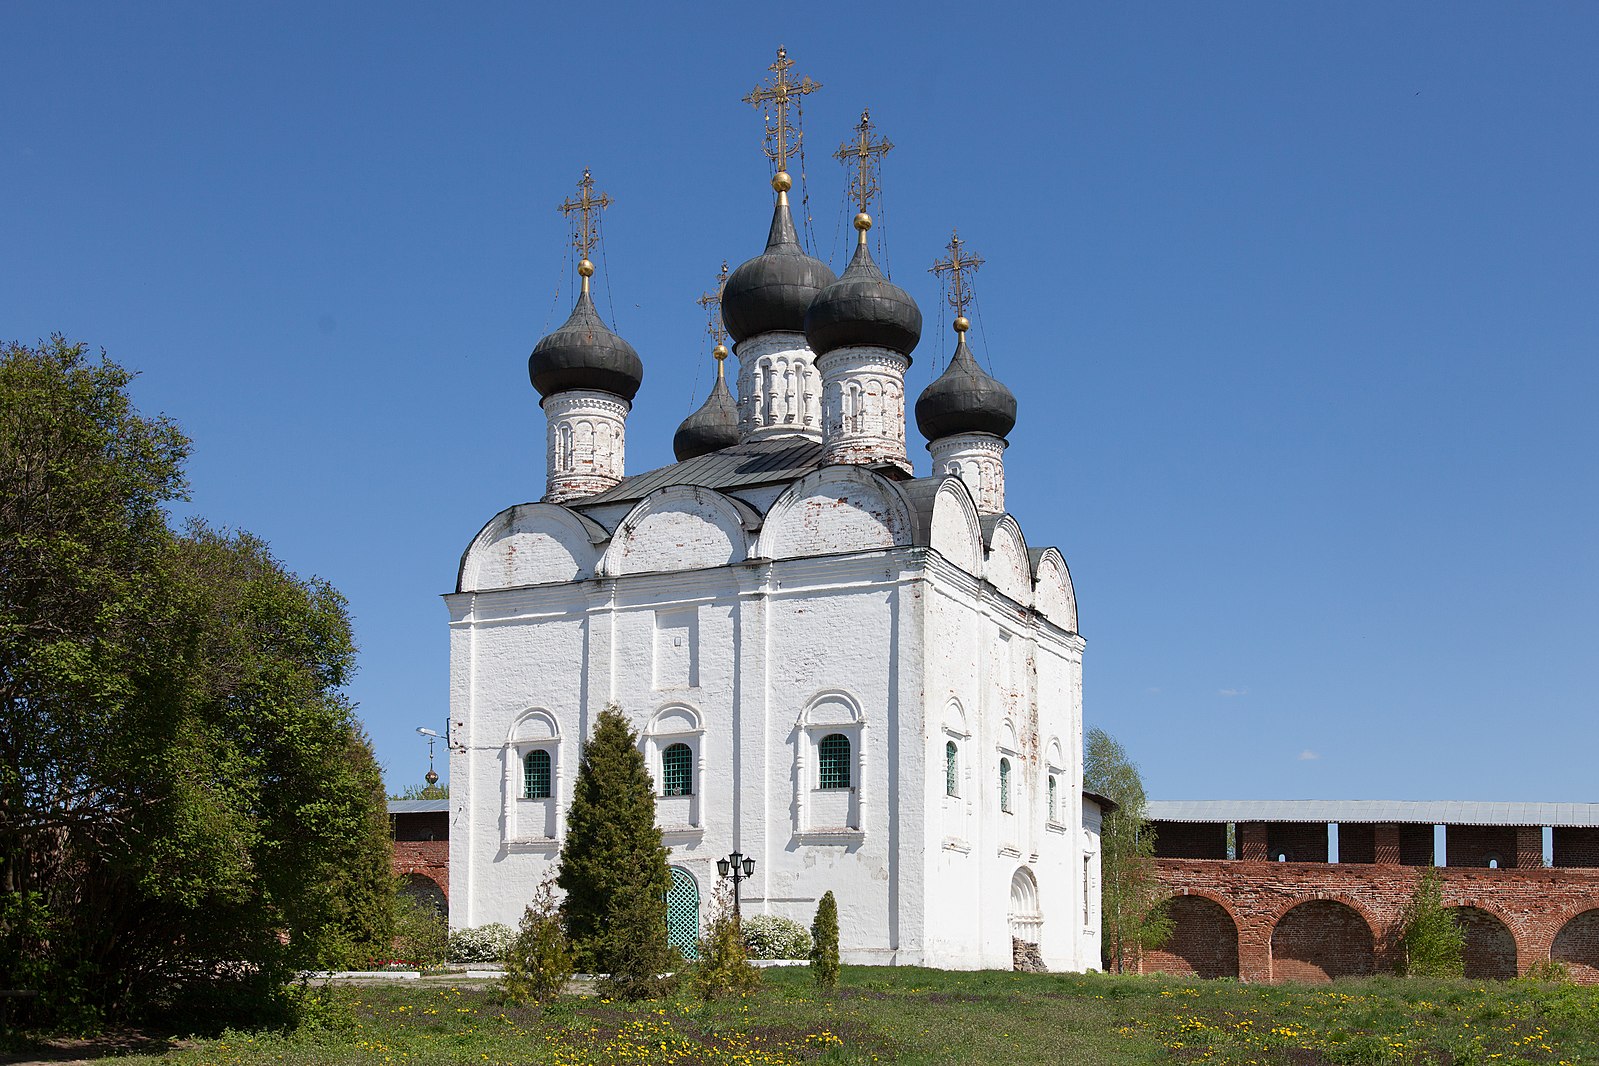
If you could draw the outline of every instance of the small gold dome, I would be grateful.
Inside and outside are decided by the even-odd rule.
[[[792,180],[789,174],[785,171],[779,171],[771,178],[771,184],[774,189],[779,192],[788,192],[792,187]]]
[[[963,315],[957,317],[953,323],[954,330],[959,333],[963,333],[970,329],[970,321]]]
[[[863,211],[854,216],[853,224],[856,229],[864,232],[872,228],[873,221],[870,215]]]
[[[580,275],[586,278],[594,276],[595,270],[594,264],[585,257],[579,263],[577,268]]]
[[[725,360],[729,353],[726,344],[718,343],[713,350],[713,357],[719,361]]]

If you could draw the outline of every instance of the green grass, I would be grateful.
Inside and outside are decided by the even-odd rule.
[[[572,995],[542,1009],[508,1007],[488,988],[400,984],[316,992],[311,1021],[292,1033],[226,1033],[221,1038],[187,1041],[163,1055],[130,1057],[119,1062],[178,1064],[446,1064],[471,1063],[604,1064],[976,1063],[1075,1064],[1218,1063],[1268,1066],[1452,1066],[1599,1063],[1599,989],[1532,984],[1375,978],[1318,986],[1259,986],[1150,977],[943,972],[908,968],[845,968],[837,991],[818,995],[804,969],[766,971],[763,989],[747,997],[703,1006],[684,995],[660,1002],[625,1004]]]

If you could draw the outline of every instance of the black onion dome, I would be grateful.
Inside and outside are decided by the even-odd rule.
[[[634,348],[605,325],[598,315],[589,293],[581,294],[568,319],[562,326],[538,342],[529,359],[529,373],[532,384],[542,397],[566,391],[584,389],[608,392],[631,402],[642,383],[643,366]]]
[[[818,355],[843,347],[856,345],[884,348],[909,356],[919,342],[923,318],[918,306],[906,292],[886,279],[871,257],[863,240],[841,278],[822,291],[811,304],[803,320],[808,346]]]
[[[724,376],[719,375],[706,401],[680,425],[673,438],[673,449],[678,461],[683,461],[733,446],[739,442],[738,414],[734,400],[726,385]]]
[[[972,356],[962,334],[947,369],[921,393],[915,404],[915,417],[921,432],[930,442],[961,433],[980,432],[1004,438],[1015,425],[1017,406],[1015,397],[1007,387],[984,372]]]
[[[799,243],[788,204],[781,200],[776,207],[765,251],[760,255],[740,265],[727,279],[722,294],[721,309],[725,326],[735,343],[771,331],[803,332],[806,312],[819,292],[834,282],[836,277],[827,265],[805,254]]]

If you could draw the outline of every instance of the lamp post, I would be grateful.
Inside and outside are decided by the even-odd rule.
[[[720,877],[732,879],[734,891],[734,916],[736,922],[740,922],[739,884],[744,880],[752,877],[755,864],[753,857],[746,857],[739,851],[735,850],[726,857],[718,860],[716,864]]]

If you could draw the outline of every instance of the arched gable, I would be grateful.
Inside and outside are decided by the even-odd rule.
[[[526,503],[501,511],[478,533],[464,553],[458,572],[457,592],[470,592],[574,581],[593,576],[598,559],[598,547],[609,536],[601,525],[558,504]]]
[[[1002,751],[1012,754],[1020,754],[1021,749],[1019,745],[1018,733],[1013,722],[1007,717],[1001,724],[999,732],[998,745]]]
[[[864,716],[858,701],[848,693],[837,690],[826,690],[815,695],[804,706],[796,724],[800,728],[814,728],[828,726],[858,725],[863,723]]]
[[[895,484],[868,469],[852,466],[827,466],[804,476],[787,489],[768,510],[755,552],[760,558],[783,559],[833,554],[912,544],[914,528],[909,503]]]
[[[983,534],[977,509],[969,489],[959,477],[945,477],[940,482],[933,503],[929,545],[946,560],[969,574],[980,577],[983,573]]]
[[[951,698],[947,703],[944,712],[942,726],[946,732],[962,738],[971,736],[965,712],[959,700]]]
[[[558,723],[552,713],[540,708],[536,708],[525,712],[516,719],[508,733],[507,744],[532,743],[560,739],[560,731]]]
[[[682,703],[673,703],[660,708],[651,719],[643,732],[648,736],[667,736],[702,732],[701,718],[694,708]]]
[[[1018,523],[1008,514],[983,517],[982,527],[986,535],[987,553],[985,561],[984,576],[996,589],[1018,603],[1028,606],[1032,601],[1032,573],[1025,541]]]
[[[1064,758],[1064,750],[1058,738],[1051,736],[1045,748],[1045,756],[1046,766],[1053,771],[1064,771],[1067,767]]]
[[[1067,565],[1061,552],[1056,547],[1048,547],[1036,553],[1037,559],[1033,568],[1034,578],[1034,607],[1046,618],[1061,628],[1072,633],[1078,632],[1077,608],[1074,588]]]
[[[638,502],[617,526],[597,571],[604,576],[710,568],[741,561],[747,557],[753,530],[760,526],[760,516],[748,505],[710,489],[697,486],[672,486],[658,490]]]

